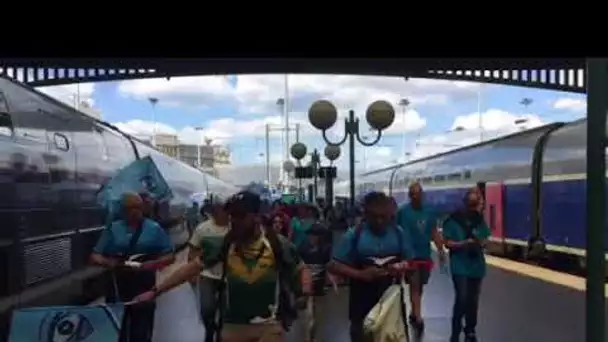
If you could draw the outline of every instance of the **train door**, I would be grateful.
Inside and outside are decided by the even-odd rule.
[[[485,186],[485,191],[486,207],[484,213],[486,221],[491,230],[493,238],[501,240],[504,238],[504,225],[503,210],[504,188],[504,184],[500,183],[495,184],[490,184]]]
[[[79,204],[77,200],[76,167],[76,156],[73,135],[73,121],[65,114],[71,114],[66,112],[60,107],[50,106],[44,109],[40,109],[45,118],[46,130],[46,135],[48,146],[48,151],[43,157],[49,168],[51,188],[53,203],[53,233],[68,231],[74,231],[78,226],[78,212],[76,209]]]

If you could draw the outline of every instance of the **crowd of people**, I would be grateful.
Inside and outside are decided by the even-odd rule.
[[[342,278],[348,280],[350,333],[352,342],[365,341],[369,338],[363,328],[363,320],[390,286],[403,278],[409,285],[410,308],[406,323],[417,337],[423,335],[425,326],[421,310],[423,291],[430,278],[433,263],[431,243],[435,245],[439,263],[448,263],[455,291],[450,342],[458,342],[463,332],[466,342],[476,342],[477,310],[482,281],[486,269],[483,246],[490,233],[482,214],[484,204],[481,189],[473,188],[464,195],[462,208],[442,217],[424,202],[422,185],[415,183],[409,186],[409,203],[398,207],[395,199],[382,192],[372,192],[365,196],[359,209],[345,208],[340,202],[332,207],[317,203],[285,204],[278,201],[267,207],[256,193],[243,191],[228,199],[213,197],[200,208],[200,223],[190,215],[185,219],[188,225],[196,227],[189,242],[188,262],[160,281],[155,282],[154,273],[172,262],[174,251],[169,237],[161,224],[166,224],[150,210],[153,202],[139,194],[126,194],[123,198],[123,215],[112,223],[102,234],[94,250],[91,261],[114,271],[114,289],[119,301],[133,301],[138,304],[130,306],[124,341],[151,341],[155,298],[185,283],[193,283],[198,291],[200,314],[206,329],[206,341],[242,342],[249,341],[283,341],[285,334],[311,302],[310,298],[321,297]],[[139,267],[126,267],[135,255]],[[389,261],[378,265],[380,259]]]

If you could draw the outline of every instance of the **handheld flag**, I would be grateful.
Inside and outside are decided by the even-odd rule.
[[[97,202],[109,211],[108,217],[113,218],[118,211],[119,213],[120,200],[125,192],[134,192],[138,193],[145,192],[158,201],[170,200],[173,196],[172,191],[165,179],[160,172],[151,157],[148,156],[131,163],[117,172],[107,183],[102,186],[97,196]]]
[[[103,304],[91,306],[74,306],[30,308],[20,309],[13,312],[10,330],[9,342],[53,342],[57,341],[92,342],[118,342],[124,314],[124,304]]]

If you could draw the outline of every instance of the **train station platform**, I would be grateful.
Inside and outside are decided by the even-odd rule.
[[[526,342],[530,341],[551,342],[570,342],[583,341],[585,337],[585,293],[575,288],[576,284],[566,284],[557,272],[548,271],[540,268],[493,257],[488,257],[489,269],[483,284],[480,302],[479,321],[477,332],[480,341],[503,342]],[[444,342],[449,340],[451,313],[454,295],[450,275],[442,273],[436,268],[426,289],[423,300],[423,314],[426,324],[426,333],[420,341],[427,342]],[[349,342],[348,329],[348,287],[341,287],[336,295],[332,290],[318,304],[320,314],[317,322],[322,335],[316,342]],[[302,342],[303,326],[298,321],[288,334],[287,342]]]

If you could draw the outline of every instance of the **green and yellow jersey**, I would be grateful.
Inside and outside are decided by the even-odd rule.
[[[256,241],[237,249],[234,245],[230,247],[227,255],[226,278],[227,283],[226,290],[226,308],[224,318],[224,322],[228,324],[251,324],[261,320],[275,318],[278,299],[278,272],[277,261],[270,242],[266,236],[262,235]],[[289,288],[295,291],[300,288],[299,277],[300,269],[303,265],[298,257],[294,245],[279,236],[279,243],[282,248],[283,278],[290,281]],[[219,246],[214,240],[214,243],[203,243],[203,251],[207,246],[208,250],[203,253],[208,258],[202,257],[206,268],[212,266],[218,267],[212,256],[220,254],[220,249],[214,247]],[[216,249],[211,252],[210,248]]]

